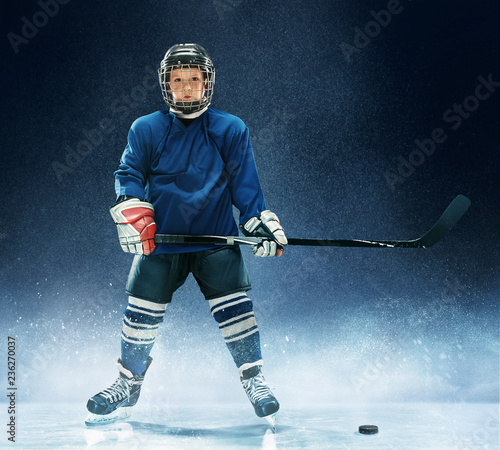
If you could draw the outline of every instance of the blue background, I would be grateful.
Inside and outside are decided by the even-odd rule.
[[[2,7],[1,193],[0,220],[2,339],[17,335],[21,397],[24,401],[69,400],[83,403],[116,376],[111,360],[118,355],[122,312],[126,304],[124,285],[132,257],[122,252],[107,208],[114,203],[113,174],[126,143],[128,129],[134,119],[164,107],[154,74],[166,50],[175,43],[196,42],[206,47],[216,66],[216,84],[213,106],[241,117],[250,129],[257,164],[268,207],[277,213],[289,237],[384,239],[412,239],[424,233],[459,192],[473,201],[466,215],[442,242],[428,250],[324,248],[288,248],[281,259],[257,259],[244,249],[254,288],[251,293],[261,331],[268,376],[289,402],[374,400],[498,402],[499,260],[499,192],[498,171],[500,86],[486,100],[473,100],[481,76],[500,82],[498,1],[402,1],[386,26],[376,25],[372,14],[388,8],[388,1],[140,1],[103,2],[71,0],[44,18],[41,3],[25,1]],[[153,353],[155,360],[148,390],[171,401],[213,401],[239,394],[238,377],[207,307],[192,277],[170,304]],[[430,156],[417,157],[415,140],[429,139],[437,127],[447,135]],[[460,123],[444,119],[447,110],[466,103],[471,111]],[[25,32],[24,41],[12,46],[8,33],[22,36],[24,19],[41,25]],[[399,182],[389,183],[386,175],[401,170]],[[401,165],[413,157],[413,169]]]

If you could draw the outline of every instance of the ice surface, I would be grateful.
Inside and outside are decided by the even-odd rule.
[[[18,432],[16,448],[29,449],[63,448],[68,449],[88,448],[105,449],[267,449],[437,449],[499,449],[498,404],[403,403],[370,405],[326,405],[289,408],[284,404],[277,418],[277,434],[272,434],[264,420],[256,417],[248,404],[239,403],[234,405],[186,406],[159,406],[145,402],[137,405],[131,418],[123,423],[89,428],[84,425],[85,405],[65,404],[20,404],[18,415]],[[358,426],[364,424],[378,424],[379,434],[371,436],[362,435],[357,432]],[[0,447],[15,447],[3,437]]]

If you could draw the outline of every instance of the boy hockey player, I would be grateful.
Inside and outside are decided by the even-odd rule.
[[[154,244],[155,233],[203,235],[239,235],[232,211],[233,204],[240,212],[240,228],[245,235],[264,236],[266,240],[252,249],[256,256],[281,256],[287,239],[276,215],[266,208],[256,169],[247,127],[236,117],[209,107],[214,90],[215,72],[213,63],[203,47],[196,44],[179,44],[170,48],[161,62],[159,78],[163,96],[169,108],[140,118],[134,122],[129,133],[128,142],[115,175],[117,202],[109,211],[117,226],[122,250],[135,254],[126,287],[129,299],[124,315],[121,339],[121,357],[116,360],[119,376],[112,386],[93,396],[87,403],[87,426],[108,423],[127,418],[139,397],[142,383],[152,359],[149,355],[154,343],[158,327],[174,292],[183,284],[189,273],[193,274],[210,307],[238,369],[242,384],[258,416],[271,421],[280,406],[261,373],[262,362],[259,333],[254,315],[252,302],[246,293],[251,287],[248,274],[238,246]]]

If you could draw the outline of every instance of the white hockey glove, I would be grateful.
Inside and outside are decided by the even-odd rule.
[[[270,240],[264,240],[262,244],[252,245],[252,251],[255,256],[263,257],[274,256],[281,256],[284,249],[288,242],[283,229],[276,214],[268,210],[266,210],[261,212],[258,216],[251,217],[241,228],[242,232],[247,236],[268,237]]]
[[[110,208],[110,213],[117,227],[120,244],[124,252],[149,255],[155,250],[154,237],[156,230],[156,224],[154,220],[154,210],[152,205],[148,202],[142,201],[137,198],[130,198],[117,204]]]

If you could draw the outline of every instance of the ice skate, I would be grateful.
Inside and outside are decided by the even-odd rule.
[[[85,424],[88,426],[102,425],[123,420],[131,416],[132,412],[132,407],[137,403],[144,378],[146,372],[153,359],[148,356],[146,370],[141,374],[135,375],[122,366],[120,359],[117,359],[116,364],[119,370],[119,376],[112,386],[100,392],[88,400],[87,407],[89,413],[85,420]]]
[[[259,369],[257,374],[249,378],[242,378],[241,382],[249,399],[253,406],[256,414],[258,417],[265,418],[274,432],[276,429],[275,418],[280,405],[276,398],[272,392],[262,373]]]

